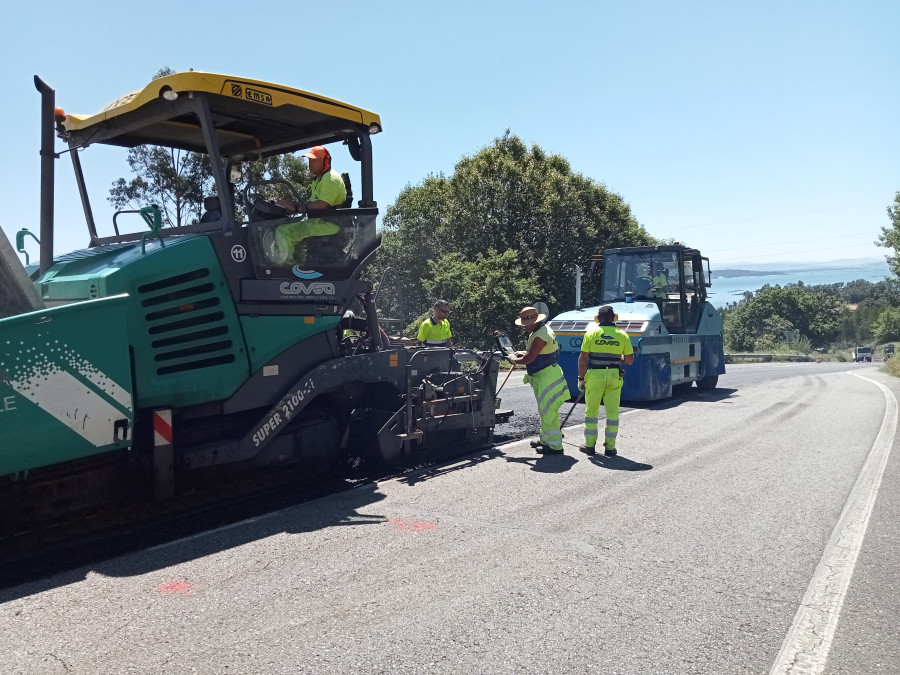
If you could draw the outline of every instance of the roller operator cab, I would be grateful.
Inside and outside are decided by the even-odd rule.
[[[617,316],[616,325],[629,335],[634,351],[634,364],[624,367],[622,400],[649,401],[670,397],[674,387],[689,387],[694,381],[701,390],[715,388],[719,374],[724,374],[723,323],[720,314],[707,299],[706,289],[710,286],[709,261],[696,250],[677,244],[662,246],[607,249],[602,256],[601,305],[611,305]],[[588,327],[594,325],[599,306],[565,312],[555,317],[549,324],[556,334],[560,345],[560,363],[573,397],[578,395],[577,381],[578,361],[583,337]]]
[[[492,353],[410,348],[392,343],[379,324],[372,284],[361,277],[378,249],[371,137],[382,130],[378,115],[308,91],[256,80],[193,71],[165,76],[89,115],[73,115],[55,107],[55,91],[35,77],[42,99],[40,263],[24,268],[4,235],[0,244],[0,492],[11,483],[28,484],[119,462],[152,475],[156,494],[170,493],[180,475],[223,465],[329,464],[349,455],[402,464],[439,450],[473,447],[491,440],[498,364]],[[177,228],[157,205],[144,204],[95,220],[92,204],[105,203],[108,185],[91,201],[81,155],[94,146],[155,146],[175,153],[199,153],[208,169],[204,207]],[[336,171],[342,171],[348,198],[332,208],[306,212],[307,191],[271,172],[289,154],[298,159],[317,145],[326,147]],[[71,164],[85,216],[87,249],[54,255],[54,165],[60,158]],[[67,146],[60,153],[54,135]]]

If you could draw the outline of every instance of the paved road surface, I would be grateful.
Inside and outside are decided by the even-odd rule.
[[[627,414],[636,409],[661,409],[679,405],[686,400],[719,400],[731,396],[737,389],[750,384],[767,382],[781,378],[840,372],[852,372],[877,367],[877,364],[827,363],[772,363],[768,364],[749,364],[727,365],[727,374],[720,376],[717,389],[711,392],[702,392],[695,387],[674,394],[670,399],[646,403],[622,402],[622,411]],[[515,369],[510,373],[507,381],[499,393],[502,400],[502,408],[514,410],[515,414],[508,423],[496,426],[496,435],[499,443],[538,435],[540,421],[537,413],[531,386],[522,384],[524,369]],[[560,412],[561,419],[569,415],[568,425],[584,424],[584,404],[570,402],[563,405]],[[567,437],[567,443],[573,449],[578,447],[583,439]],[[501,373],[498,387],[508,375]]]
[[[743,379],[712,396],[691,396],[668,405],[632,409],[622,418],[621,457],[537,457],[523,440],[480,455],[298,506],[267,516],[0,593],[0,673],[754,673],[779,672],[900,673],[898,534],[900,462],[896,439],[898,382],[869,366],[827,370],[785,369],[784,376]]]

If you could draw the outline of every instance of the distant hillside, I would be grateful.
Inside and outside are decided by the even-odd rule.
[[[711,270],[711,276],[713,279],[720,278],[747,277],[754,276],[767,276],[783,274],[787,274],[787,272],[770,270],[769,271],[734,269],[725,269],[721,270]]]

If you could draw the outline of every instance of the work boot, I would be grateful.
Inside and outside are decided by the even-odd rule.
[[[536,439],[530,441],[530,446],[533,448],[538,448],[542,446],[543,444],[540,440]]]
[[[536,453],[547,455],[560,455],[564,454],[564,449],[554,449],[547,446],[542,446],[536,449]]]
[[[579,447],[579,451],[587,455],[592,456],[596,454],[595,447],[583,445]]]
[[[604,444],[604,455],[607,456],[613,456],[617,455],[617,452],[615,448],[611,448]]]

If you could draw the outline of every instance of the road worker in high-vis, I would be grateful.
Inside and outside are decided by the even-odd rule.
[[[434,303],[432,316],[422,322],[418,330],[417,339],[420,344],[429,347],[452,347],[452,334],[449,323],[450,307],[448,300],[439,299]]]
[[[653,281],[652,292],[654,298],[666,299],[668,295],[667,291],[669,284],[667,272],[660,263],[654,263],[652,266],[652,283]]]
[[[585,444],[578,449],[587,455],[594,455],[598,437],[599,408],[602,400],[605,407],[606,419],[604,454],[608,456],[616,455],[616,437],[618,433],[620,400],[623,378],[620,370],[622,365],[630,365],[634,362],[633,349],[629,336],[615,326],[615,314],[613,308],[607,305],[599,308],[596,326],[588,329],[583,339],[578,365],[578,385],[585,397]]]
[[[274,243],[270,257],[277,264],[292,263],[303,264],[306,260],[305,249],[297,246],[307,238],[333,235],[341,231],[337,224],[321,218],[314,217],[316,212],[343,205],[347,198],[346,186],[341,175],[332,169],[330,152],[323,146],[315,146],[304,155],[309,161],[309,169],[314,177],[310,189],[310,200],[305,203],[297,203],[282,199],[277,202],[287,213],[308,214],[308,219],[279,225],[275,230]]]
[[[541,425],[539,440],[531,443],[539,454],[563,454],[562,436],[558,411],[568,396],[568,387],[562,371],[558,364],[559,348],[555,334],[545,323],[547,316],[534,307],[524,307],[514,323],[523,327],[529,334],[526,350],[509,359],[513,363],[526,365],[526,374],[522,382],[531,384],[537,402]]]

